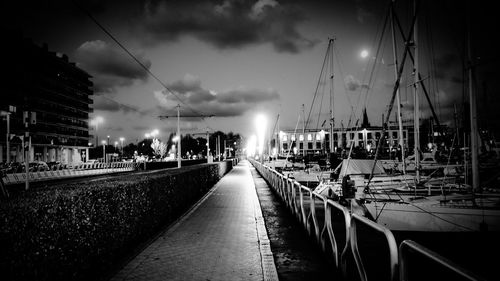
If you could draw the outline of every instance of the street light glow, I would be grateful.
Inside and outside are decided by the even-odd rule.
[[[368,57],[369,53],[367,50],[362,50],[360,54],[361,58],[363,58],[363,59],[367,57]]]
[[[256,148],[257,144],[257,139],[255,135],[252,135],[249,139],[247,144],[246,151],[247,157],[251,157],[255,155]]]
[[[258,153],[261,155],[263,152],[265,145],[265,135],[267,123],[267,121],[264,115],[260,114],[256,116],[255,123],[257,131],[257,143]]]

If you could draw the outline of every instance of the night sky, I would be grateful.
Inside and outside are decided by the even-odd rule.
[[[386,28],[377,59],[375,55],[389,1],[352,0],[348,1],[280,1],[276,0],[230,1],[76,1],[7,1],[12,3],[2,3],[2,25],[20,32],[38,44],[47,43],[50,51],[67,54],[71,60],[94,77],[94,116],[102,116],[104,120],[98,131],[100,138],[110,134],[112,140],[125,137],[127,143],[142,139],[145,133],[158,128],[162,139],[176,130],[176,118],[158,119],[159,115],[176,115],[176,105],[181,104],[181,115],[215,115],[210,118],[182,118],[181,126],[182,133],[202,133],[215,130],[230,131],[247,136],[255,132],[254,117],[261,112],[267,116],[269,126],[273,126],[278,113],[280,129],[294,129],[303,103],[308,114],[318,82],[329,38],[335,36],[334,107],[336,126],[347,125],[353,111],[353,120],[360,117],[365,106],[372,125],[379,125],[389,103],[394,81],[394,63],[389,24]],[[464,56],[464,37],[466,29],[466,11],[470,12],[474,62],[478,64],[477,70],[478,94],[494,96],[498,91],[494,89],[498,71],[493,67],[498,58],[494,37],[499,26],[491,3],[467,7],[461,1],[421,1],[418,39],[420,71],[431,94],[431,99],[443,123],[453,125],[453,106],[461,108],[464,101],[462,64]],[[319,93],[308,128],[314,129],[328,118],[329,89],[320,83],[325,94]],[[413,96],[409,85],[413,79],[409,70],[404,72],[401,92],[404,118],[409,119],[413,108]],[[407,35],[413,1],[396,1],[398,16]],[[93,21],[92,17],[110,33],[142,63],[142,67]],[[423,117],[431,115],[422,96]],[[398,34],[398,54],[401,58],[403,42]],[[360,56],[361,50],[368,50],[366,59]]]

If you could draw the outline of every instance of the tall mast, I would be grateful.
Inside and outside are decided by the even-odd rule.
[[[474,191],[480,191],[479,181],[478,158],[478,131],[477,122],[476,101],[476,97],[473,90],[473,69],[471,43],[470,17],[468,14],[467,23],[467,30],[468,70],[468,85],[470,104],[470,117],[471,137],[472,179],[472,186]]]
[[[404,141],[403,134],[403,130],[401,110],[400,92],[398,87],[396,95],[397,109],[397,116],[399,128],[399,144],[401,148],[401,154],[403,174],[406,174],[405,155]],[[395,33],[394,14],[394,4],[395,0],[392,0],[390,9],[391,19],[392,43],[393,47],[394,63],[395,78],[397,79],[398,73],[398,66],[397,53]]]
[[[419,64],[418,59],[418,48],[417,44],[418,32],[418,19],[416,19],[414,26],[413,38],[415,50],[415,58],[413,74],[414,72],[414,85],[413,83],[414,89],[414,144],[415,142],[414,148],[415,160],[416,174],[416,178],[417,184],[420,180],[420,145],[419,122],[420,124],[419,118],[420,114],[419,103],[418,88],[419,80],[418,73],[419,69],[418,68]],[[415,0],[414,10],[417,11],[417,4]]]
[[[331,83],[330,90],[330,153],[334,152],[333,134],[334,128],[334,76],[333,55],[333,45],[335,38],[335,37],[329,39],[329,44],[328,48],[329,48],[331,52],[330,57],[331,57],[330,70],[330,85]]]
[[[302,141],[303,145],[302,154],[305,158],[306,153],[305,152],[305,145],[306,141],[305,130],[306,123],[305,112],[305,107],[303,103],[302,105],[303,122],[303,139]],[[299,141],[300,143],[300,139],[299,137]]]

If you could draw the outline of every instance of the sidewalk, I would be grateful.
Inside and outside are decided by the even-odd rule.
[[[115,276],[111,280],[212,280],[278,280],[266,230],[250,169],[250,163],[242,160],[232,171],[222,178],[206,197],[199,202],[187,215],[171,227],[128,264]]]

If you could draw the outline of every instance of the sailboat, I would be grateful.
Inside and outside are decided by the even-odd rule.
[[[443,190],[441,195],[429,195],[403,194],[396,192],[389,192],[385,190],[374,190],[369,187],[370,181],[362,192],[356,194],[363,194],[350,202],[364,211],[366,216],[394,231],[439,232],[500,232],[500,195],[496,193],[487,193],[481,190],[479,185],[478,158],[478,136],[476,106],[476,96],[473,91],[472,80],[472,66],[468,70],[469,82],[468,88],[470,101],[471,147],[473,176],[472,187],[467,192],[453,193],[448,193]],[[388,117],[393,106],[396,90],[400,83],[402,68],[404,64],[404,59],[410,51],[407,46],[403,58],[403,62],[399,69],[394,92],[389,107]],[[418,168],[419,155],[418,148],[418,112],[416,112],[415,131],[415,159]],[[412,29],[408,38],[413,37],[413,43],[416,43],[416,12],[415,12]],[[418,75],[415,74],[416,80],[414,87],[416,92],[418,85]],[[418,99],[415,103],[415,110],[418,110]],[[469,61],[471,56],[470,45],[469,47]],[[419,176],[419,169],[416,169],[417,177]],[[416,72],[418,74],[418,68],[415,64]],[[415,92],[416,99],[419,93]]]

